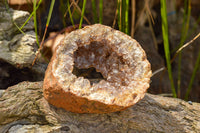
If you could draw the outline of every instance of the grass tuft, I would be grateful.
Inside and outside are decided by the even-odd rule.
[[[173,97],[177,97],[175,88],[173,79],[171,66],[170,59],[169,41],[168,38],[168,24],[167,19],[166,4],[166,0],[162,0],[160,1],[161,3],[161,12],[162,26],[162,30],[163,38],[164,48],[166,60],[168,73],[171,84],[172,94],[173,92]]]

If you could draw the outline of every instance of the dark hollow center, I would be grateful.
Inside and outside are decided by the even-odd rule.
[[[99,71],[98,73],[94,67],[92,67],[84,69],[80,69],[75,66],[74,65],[72,73],[78,77],[84,77],[84,78],[89,80],[92,86],[93,83],[97,83],[101,81],[101,80],[105,78],[103,76]]]

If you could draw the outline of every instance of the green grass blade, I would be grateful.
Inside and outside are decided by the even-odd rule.
[[[129,0],[124,1],[126,2],[125,15],[125,33],[128,34],[129,34],[129,18],[128,20],[129,14],[128,15],[129,9]]]
[[[117,2],[117,6],[118,22],[119,30],[127,34],[129,34],[129,24],[128,20],[129,22],[128,16],[129,18],[128,10],[129,12],[129,0],[118,0]]]
[[[35,29],[36,41],[39,48],[39,41],[37,31],[37,21],[36,8],[36,2],[38,1],[34,0],[33,7],[34,12],[33,10],[34,14],[34,25]]]
[[[120,10],[121,12],[120,18],[121,20],[121,31],[124,32],[124,18],[125,20],[124,15],[124,7],[123,9],[124,4],[124,0],[121,0]]]
[[[70,18],[72,24],[74,28],[75,28],[75,27],[72,15],[70,7],[69,0],[67,0],[67,6]]]
[[[182,27],[181,36],[181,40],[179,46],[180,47],[182,47],[184,43],[186,40],[189,27],[189,22],[191,13],[191,9],[190,0],[186,1],[188,0],[185,0],[184,4],[185,3],[184,9],[185,7],[184,12],[184,19]],[[178,97],[180,97],[180,93],[181,89],[180,91],[181,79],[181,72],[182,52],[179,53],[178,64],[178,81],[177,85]]]
[[[34,13],[34,11],[33,11],[29,17],[25,22],[20,28],[22,30],[25,25],[26,25],[33,15]],[[38,9],[42,1],[43,0],[40,0],[38,4],[34,10],[36,10]]]
[[[44,41],[47,31],[48,27],[51,17],[53,9],[55,2],[55,0],[52,0],[51,3],[49,11],[47,20],[45,29],[44,33],[40,46],[36,55],[33,62],[32,61],[32,66],[35,64],[37,57],[39,54],[43,46]]]
[[[192,74],[192,77],[191,77],[187,91],[186,90],[185,100],[188,100],[189,93],[191,92],[192,86],[197,72],[200,64],[200,52],[199,50],[197,61],[196,61],[194,70]]]
[[[160,1],[161,3],[161,11],[162,27],[162,32],[163,36],[164,48],[166,60],[168,73],[171,84],[172,94],[173,92],[173,97],[177,97],[176,92],[174,85],[174,83],[173,79],[171,66],[170,59],[169,43],[168,36],[168,24],[167,19],[166,4],[166,0],[162,0]]]
[[[118,21],[118,26],[120,31],[122,31],[122,28],[121,19],[122,21],[121,16],[121,6],[122,8],[121,4],[121,0],[118,0],[117,3],[117,7]]]
[[[99,3],[99,23],[102,24],[103,20],[103,0],[100,0]]]
[[[82,12],[81,13],[81,17],[79,25],[79,29],[83,28],[82,27],[82,24],[85,10],[86,2],[86,0],[84,0],[83,3]]]
[[[96,0],[92,0],[91,3],[92,1],[92,9],[93,13],[94,23],[98,23],[97,18],[96,5]]]
[[[186,90],[185,100],[188,100],[188,97],[191,91],[194,80],[200,64],[200,51],[199,51],[197,60],[195,64],[195,67],[192,74],[188,87],[187,92]]]
[[[126,33],[125,32],[125,24],[126,26],[125,22],[125,18],[126,6],[126,0],[122,0],[122,11],[121,9],[122,13],[121,12],[122,16],[121,15],[122,22],[122,32]]]
[[[51,3],[49,11],[47,20],[46,25],[46,27],[48,27],[51,17],[53,9],[55,2],[55,0],[52,0]]]

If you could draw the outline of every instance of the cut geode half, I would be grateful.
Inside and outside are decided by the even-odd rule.
[[[121,32],[100,24],[95,24],[72,32],[65,37],[57,47],[54,53],[46,71],[43,88],[44,97],[46,98],[49,103],[57,107],[63,108],[68,111],[79,113],[108,113],[123,110],[133,105],[143,98],[147,89],[148,89],[151,75],[151,69],[150,64],[146,58],[146,54],[137,41],[133,39],[129,36]],[[103,77],[98,83],[91,79],[76,75],[76,69],[86,69],[91,67],[95,68],[97,72],[101,73]]]

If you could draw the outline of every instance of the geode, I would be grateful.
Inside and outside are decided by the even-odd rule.
[[[143,98],[147,89],[148,89],[151,75],[152,74],[150,64],[147,59],[144,51],[136,40],[133,39],[129,36],[121,32],[100,24],[94,24],[96,25],[87,26],[82,29],[76,30],[65,36],[65,37],[57,47],[54,53],[46,71],[44,80],[43,91],[45,99],[51,104],[57,107],[66,109],[65,110],[77,113],[108,113],[123,110],[133,105]],[[91,79],[92,77],[88,78],[81,74],[77,75],[77,71],[83,69],[88,69],[91,68],[95,68],[97,72],[100,72],[103,78],[97,78],[98,80]]]

